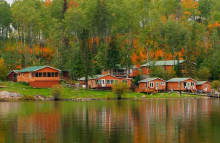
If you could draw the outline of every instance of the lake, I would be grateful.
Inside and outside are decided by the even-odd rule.
[[[62,102],[4,102],[0,103],[0,143],[14,143],[19,142],[34,143],[59,143],[88,142],[99,143],[103,142],[106,143],[110,142],[114,143],[118,142],[125,143],[133,142],[138,143],[151,142],[175,142],[184,143],[219,142],[220,138],[220,100],[216,99],[147,99],[142,101],[136,100],[108,101]]]

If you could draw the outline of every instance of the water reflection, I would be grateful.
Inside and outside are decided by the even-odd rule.
[[[220,100],[210,99],[148,99],[150,100],[138,101],[101,101],[79,102],[25,102],[21,103],[17,102],[9,103],[0,103],[0,142],[49,142],[53,143],[60,142],[107,142],[137,142],[135,143],[147,142],[214,142],[219,140],[220,127],[219,123],[220,119]]]

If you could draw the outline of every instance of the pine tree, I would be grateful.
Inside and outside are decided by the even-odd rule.
[[[181,69],[181,64],[180,64],[178,56],[177,57],[177,63],[174,67],[175,73],[176,71],[176,76],[178,77],[182,77],[183,75]]]

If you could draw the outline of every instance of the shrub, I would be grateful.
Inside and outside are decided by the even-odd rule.
[[[62,86],[58,85],[56,85],[52,87],[51,92],[52,97],[53,95],[54,101],[56,101],[60,100],[62,91]]]
[[[31,96],[28,95],[24,96],[18,100],[22,101],[33,101],[37,100],[33,97],[35,96]]]
[[[220,81],[216,80],[217,81],[214,81],[211,83],[211,87],[218,91],[220,91]]]
[[[117,82],[112,85],[112,89],[113,93],[114,93],[118,96],[118,100],[120,100],[122,95],[123,95],[128,92],[128,88],[129,90],[127,83],[123,82]]]
[[[107,94],[106,97],[107,100],[110,100],[110,94]]]

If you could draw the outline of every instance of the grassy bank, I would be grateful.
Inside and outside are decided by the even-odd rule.
[[[60,98],[67,99],[86,98],[92,98],[101,99],[105,99],[107,96],[111,98],[116,98],[116,95],[111,91],[103,91],[89,90],[79,89],[75,89],[64,87],[62,91],[62,97]],[[25,96],[27,95],[31,96],[38,95],[42,95],[48,97],[52,96],[51,95],[51,89],[47,88],[48,89],[39,89],[33,88],[29,86],[22,83],[4,82],[0,84],[7,87],[5,88],[0,88],[0,92],[1,91],[15,92]],[[201,97],[197,95],[183,94],[180,97],[178,93],[158,93],[151,95],[148,94],[131,92],[132,93],[128,93],[122,98],[141,98],[144,94],[146,97],[147,98],[177,98],[196,97]]]

